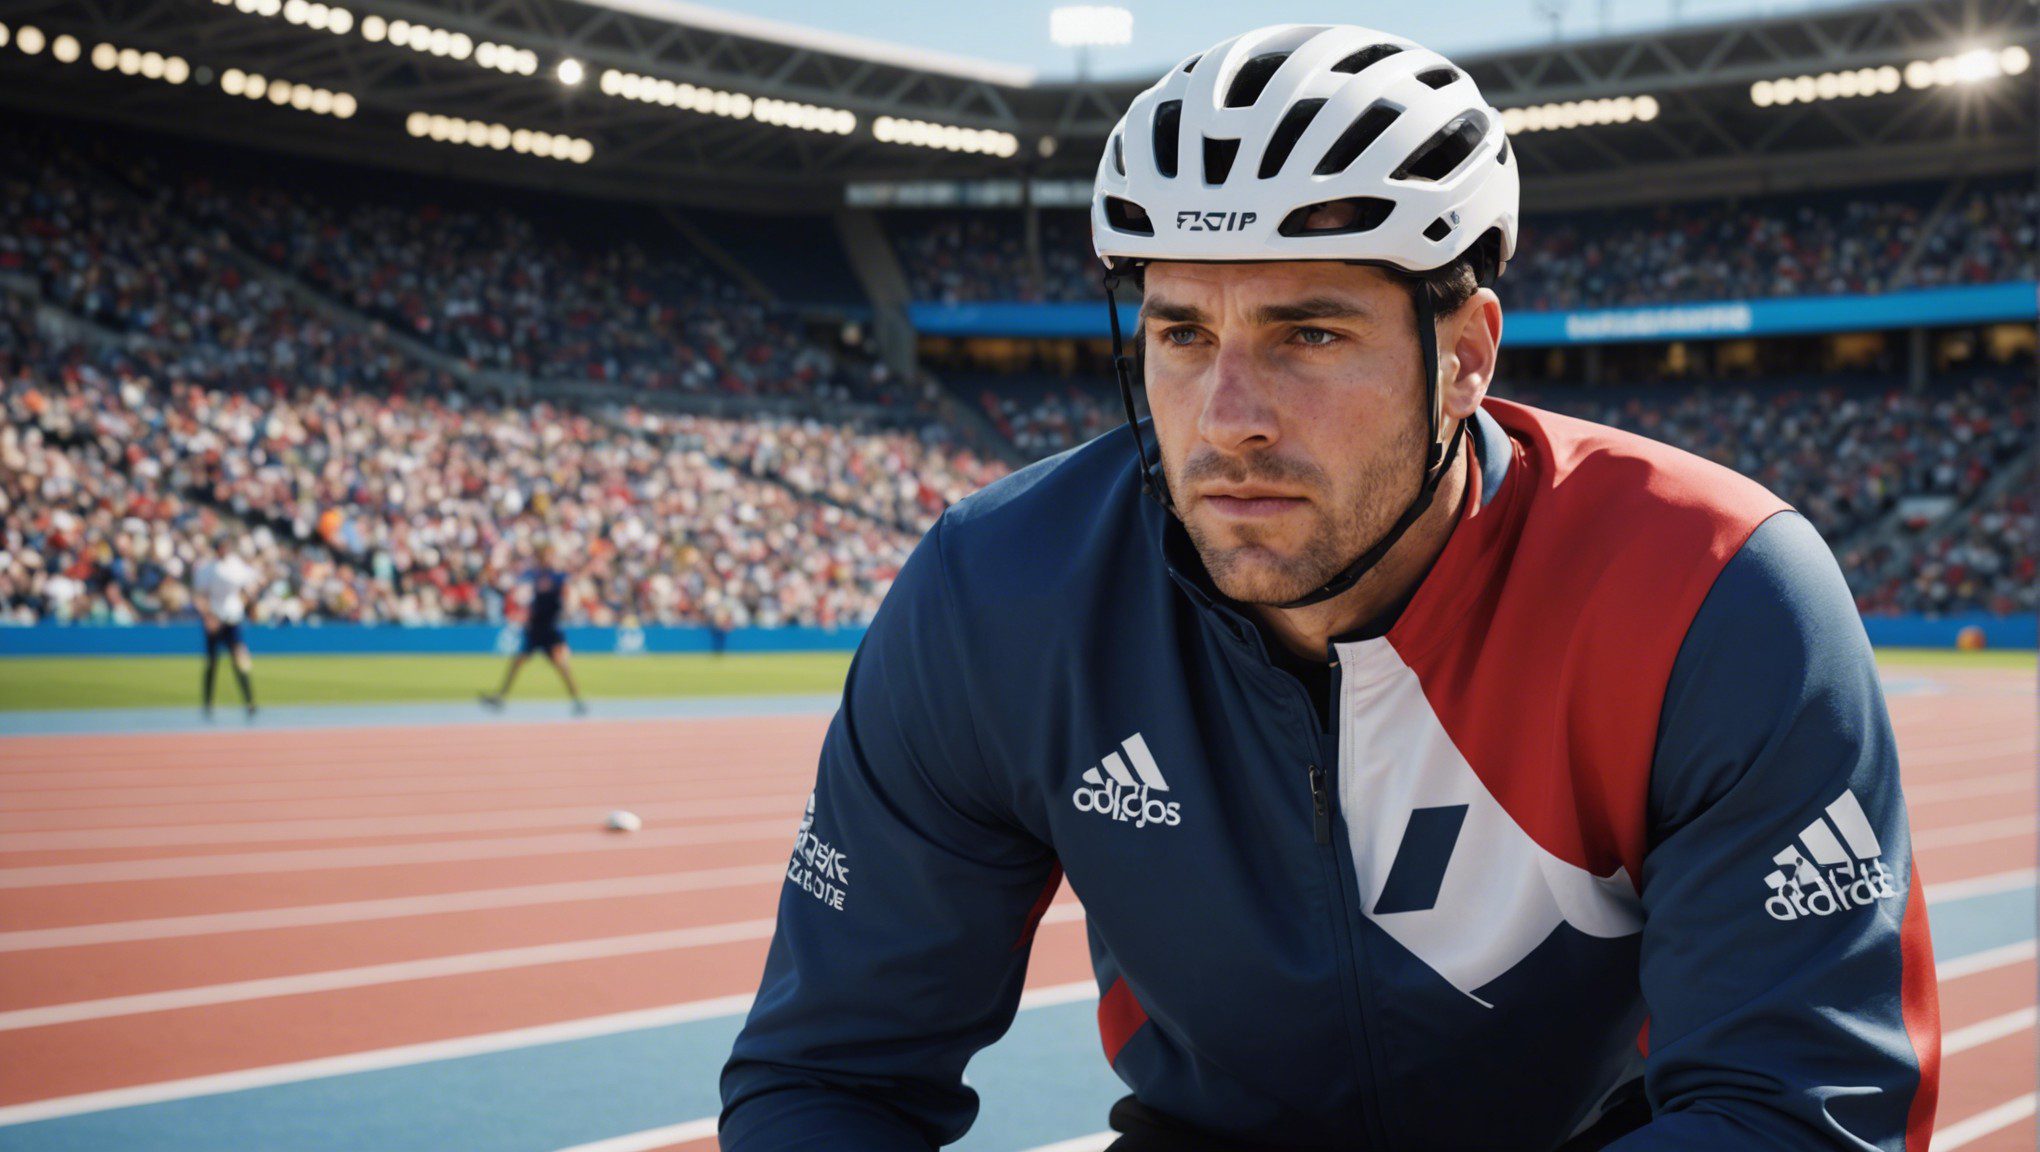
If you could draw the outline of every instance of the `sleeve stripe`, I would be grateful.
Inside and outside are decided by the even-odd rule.
[[[1933,954],[1923,892],[1916,863],[1912,870],[1901,929],[1901,986],[1903,1023],[1915,1053],[1919,1075],[1917,1087],[1907,1115],[1906,1152],[1927,1152],[1933,1129],[1938,1094],[1941,1045],[1941,1029]]]

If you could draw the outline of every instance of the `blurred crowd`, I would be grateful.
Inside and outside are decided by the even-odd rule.
[[[257,619],[418,623],[515,618],[520,606],[503,598],[546,541],[575,573],[576,618],[592,623],[701,623],[725,627],[867,622],[923,527],[950,501],[1005,471],[907,432],[811,422],[738,421],[625,410],[595,412],[465,400],[459,392],[421,397],[347,390],[233,390],[153,377],[131,360],[24,335],[17,321],[2,357],[7,425],[0,443],[0,615],[17,622],[37,619],[127,621],[170,617],[184,607],[191,568],[212,546],[242,550],[265,578]]]
[[[684,249],[659,249],[611,219],[577,230],[536,208],[403,202],[155,167],[147,158],[86,159],[64,144],[6,128],[0,188],[0,619],[125,622],[176,618],[187,610],[191,572],[215,552],[239,551],[262,573],[256,619],[417,623],[516,619],[518,578],[548,541],[575,573],[573,617],[594,623],[855,624],[868,620],[914,542],[950,504],[1008,471],[889,389],[869,363],[819,344]],[[1866,611],[2033,608],[2033,388],[2014,370],[1951,374],[1916,392],[1873,382],[1557,389],[1525,399],[1669,441],[1756,478],[1807,514],[1836,546]],[[1915,285],[2032,275],[2033,193],[1979,184],[1937,218],[1922,199],[1808,201],[1756,215],[1723,207],[1547,228],[1527,291],[1609,302],[1695,293],[1875,290],[1896,267]],[[955,214],[900,239],[919,291],[940,298],[1057,299],[1055,284],[1090,275],[1076,218],[1047,227],[1048,266],[1037,279],[990,215]],[[963,383],[993,428],[1029,459],[1051,455],[1115,427],[1123,410],[1107,388],[1039,377]],[[409,338],[465,363],[560,386],[548,404],[482,398]],[[894,400],[884,423],[764,414],[760,398],[791,395]],[[678,414],[660,399],[707,392],[753,408],[747,417]],[[1650,285],[1597,279],[1606,267],[1682,270]],[[1926,498],[1956,512],[1900,524],[1903,502]],[[342,302],[324,305],[277,270]]]
[[[1511,309],[1541,311],[1708,300],[1844,294],[2040,278],[2040,196],[2029,177],[1972,181],[1938,216],[1934,214],[1945,185],[1897,187],[1875,194],[1843,193],[1675,204],[1644,210],[1530,216],[1523,224],[1521,246],[1502,283],[1504,302]],[[997,301],[1100,301],[1099,270],[1083,215],[1066,211],[1041,212],[1041,275],[1030,266],[1019,212],[895,213],[890,225],[916,300],[946,303]]]

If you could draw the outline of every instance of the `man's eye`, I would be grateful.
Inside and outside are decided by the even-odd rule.
[[[1197,334],[1195,329],[1185,327],[1165,330],[1162,338],[1167,342],[1179,347],[1187,347],[1195,343]]]
[[[1316,328],[1299,328],[1296,334],[1298,340],[1307,346],[1320,347],[1330,345],[1339,339],[1338,335],[1327,330]]]

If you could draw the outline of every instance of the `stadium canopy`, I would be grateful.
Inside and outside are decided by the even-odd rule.
[[[1028,70],[801,27],[672,0],[339,0],[0,0],[0,104],[290,152],[592,194],[760,210],[834,207],[850,183],[1088,178],[1105,134],[1148,77],[1088,83],[1038,83]],[[2002,171],[2033,165],[2040,9],[2026,0],[1906,0],[1480,53],[1460,59],[1510,120],[1519,155],[1542,206],[1586,206]]]

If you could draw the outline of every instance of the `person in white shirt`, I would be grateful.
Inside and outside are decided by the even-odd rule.
[[[250,592],[260,581],[255,569],[223,539],[212,544],[212,556],[198,563],[192,583],[193,600],[204,629],[206,654],[202,685],[203,713],[209,718],[212,713],[217,664],[222,650],[230,654],[234,672],[249,718],[257,714],[252,684],[252,661],[240,628],[246,618]]]

